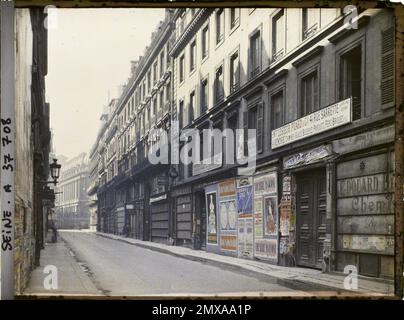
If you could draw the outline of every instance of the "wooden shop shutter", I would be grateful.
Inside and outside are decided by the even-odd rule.
[[[263,108],[263,104],[261,101],[257,106],[257,152],[259,153],[263,151]]]
[[[382,106],[387,107],[391,106],[394,102],[394,26],[382,31],[381,40],[381,102]]]

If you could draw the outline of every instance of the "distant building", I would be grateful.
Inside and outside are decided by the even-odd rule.
[[[88,160],[85,153],[82,153],[77,156],[67,161],[61,161],[62,166],[60,176],[60,181],[56,189],[55,220],[57,229],[88,229],[90,224],[89,203],[89,199],[86,192],[88,185]],[[59,159],[63,159],[61,156]]]

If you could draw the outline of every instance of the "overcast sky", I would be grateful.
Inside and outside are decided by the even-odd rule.
[[[73,157],[82,152],[88,153],[95,140],[100,124],[99,120],[103,106],[108,103],[108,94],[112,99],[118,95],[118,86],[126,83],[130,73],[130,61],[135,60],[143,53],[144,49],[150,42],[151,34],[164,17],[164,9],[57,9],[57,27],[48,29],[48,74],[46,78],[46,94],[47,100],[50,104],[50,120],[54,135],[53,145],[57,154]]]

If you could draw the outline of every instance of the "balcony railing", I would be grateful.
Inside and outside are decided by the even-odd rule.
[[[260,68],[261,70],[260,66],[257,66],[253,68],[250,73],[250,77],[253,78],[257,76],[260,72]]]

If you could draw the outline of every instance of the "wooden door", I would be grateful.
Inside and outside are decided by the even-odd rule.
[[[316,268],[321,268],[323,247],[323,242],[325,238],[326,228],[326,179],[325,170],[315,170],[297,176],[297,229],[297,265]]]

